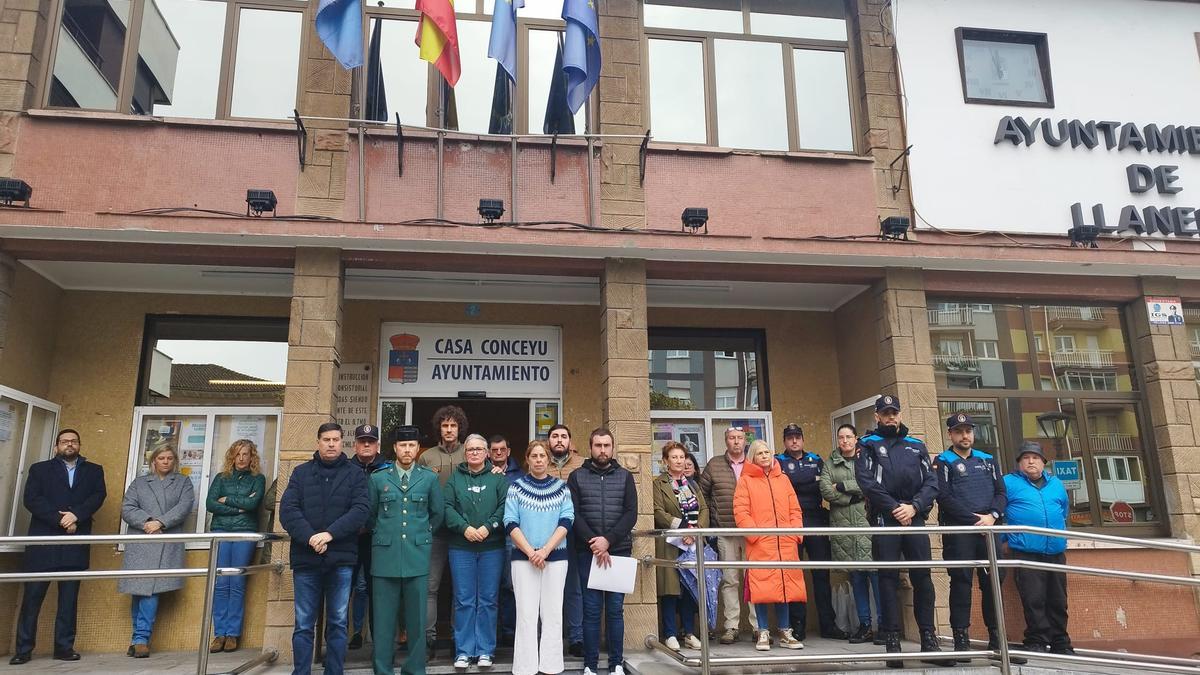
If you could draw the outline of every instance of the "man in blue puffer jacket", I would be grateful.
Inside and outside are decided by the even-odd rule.
[[[1032,441],[1025,441],[1020,447],[1017,460],[1017,469],[1004,477],[1008,500],[1005,512],[1006,524],[1032,526],[1065,531],[1070,505],[1064,485],[1051,473],[1045,471],[1046,457],[1040,445]],[[1074,654],[1067,628],[1067,581],[1065,573],[1017,568],[1014,577],[1022,602],[1026,624],[1024,644],[1031,651],[1049,651],[1059,654]],[[1012,558],[1043,563],[1065,564],[1066,538],[1035,534],[1015,533],[1005,536]]]

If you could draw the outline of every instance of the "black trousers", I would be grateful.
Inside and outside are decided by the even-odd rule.
[[[1070,647],[1071,643],[1067,630],[1068,619],[1067,604],[1067,578],[1065,573],[1017,568],[1014,572],[1014,578],[1022,602],[1026,626],[1024,642],[1028,646],[1038,648],[1048,645],[1056,650]],[[1065,564],[1065,554],[1048,555],[1012,550],[1011,555],[1014,559],[1056,564]]]
[[[18,621],[15,654],[31,653],[35,647],[39,613],[50,584],[49,580],[23,583],[23,594]],[[76,635],[77,600],[81,581],[72,581],[58,581],[57,611],[56,615],[54,649],[56,653],[72,651]]]
[[[950,578],[950,626],[955,629],[964,629],[970,627],[973,577],[977,573],[982,599],[982,608],[985,625],[990,629],[996,628],[996,610],[992,591],[990,570],[984,567],[975,569],[965,568],[951,568],[947,571]],[[988,557],[986,541],[984,535],[960,534],[947,534],[942,536],[943,548],[943,559],[948,560],[986,560]],[[1003,583],[1004,571],[1000,569],[1000,582]]]
[[[819,629],[822,634],[829,634],[837,629],[835,614],[832,603],[832,593],[827,569],[811,569],[812,586],[809,590],[809,598],[816,603],[819,623]],[[832,557],[831,545],[827,536],[805,536],[799,547],[801,558],[806,553],[809,561],[829,561]],[[807,604],[802,602],[789,603],[789,615],[791,626],[797,635],[805,635],[807,625]],[[803,517],[803,527],[829,527],[828,513],[822,509],[818,511],[805,511]]]
[[[928,536],[924,534],[904,534],[900,535],[874,535],[872,539],[872,552],[875,561],[931,561],[931,550]],[[934,627],[934,591],[929,568],[910,568],[908,572],[914,591],[914,615],[920,629],[932,631]],[[900,625],[898,589],[899,583],[899,569],[879,569],[880,594],[882,602],[880,626],[882,631],[900,631]],[[903,530],[907,529],[892,518],[884,517],[882,525]],[[920,518],[913,518],[912,527],[922,527],[925,521]]]

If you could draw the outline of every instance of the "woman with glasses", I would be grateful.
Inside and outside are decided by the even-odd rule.
[[[496,646],[497,624],[497,599],[505,556],[505,533],[503,527],[508,481],[504,474],[493,472],[488,456],[488,445],[485,437],[471,433],[464,442],[465,461],[457,465],[446,486],[445,499],[445,527],[451,534],[448,556],[452,575],[454,602],[453,628],[456,649],[455,668],[464,671],[474,660],[482,669],[492,666]]]

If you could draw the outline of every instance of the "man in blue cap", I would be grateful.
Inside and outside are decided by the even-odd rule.
[[[873,526],[916,528],[923,526],[938,494],[938,482],[925,443],[909,435],[909,430],[901,421],[900,401],[895,395],[880,395],[875,402],[876,429],[858,440],[859,454],[855,467],[856,479],[866,498],[869,519]],[[913,589],[914,615],[920,628],[921,652],[941,652],[934,626],[934,589],[929,568],[914,568],[908,570]],[[932,557],[928,536],[922,532],[898,535],[874,535],[872,545],[873,558],[878,561],[930,561]],[[898,588],[900,571],[894,567],[879,570],[880,595],[882,599],[880,628],[888,654],[901,652]],[[935,665],[952,666],[954,659],[934,659],[926,661]],[[887,667],[903,668],[902,660],[888,660]]]

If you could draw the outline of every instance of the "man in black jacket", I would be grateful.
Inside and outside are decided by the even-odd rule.
[[[921,440],[911,437],[901,420],[900,402],[897,396],[882,395],[875,402],[876,429],[858,440],[859,455],[855,467],[856,479],[866,498],[869,518],[873,526],[904,527],[922,527],[938,493],[938,483],[926,446]],[[914,613],[920,632],[922,652],[940,651],[934,624],[934,592],[930,569],[913,567],[908,570],[913,589]],[[922,532],[898,535],[874,535],[872,543],[873,558],[878,561],[930,561],[932,557],[928,536]],[[901,652],[898,588],[899,570],[891,568],[879,570],[880,595],[882,600],[880,627],[888,653]],[[936,659],[926,661],[936,665],[952,666],[955,660]],[[901,660],[888,660],[886,666],[894,668],[904,667]]]
[[[614,456],[615,440],[609,429],[601,427],[592,432],[589,439],[590,457],[579,469],[571,473],[567,481],[572,495],[575,517],[573,532],[579,553],[579,569],[583,600],[584,651],[584,675],[595,675],[598,667],[601,612],[604,612],[608,651],[608,672],[612,675],[623,675],[624,594],[587,589],[593,558],[599,567],[611,567],[611,556],[629,556],[632,552],[631,533],[637,518],[637,493],[634,478],[628,470],[620,466]]]
[[[293,634],[293,675],[309,675],[312,665],[314,633],[318,609],[323,599],[326,611],[324,672],[328,675],[342,675],[347,644],[347,612],[353,569],[357,561],[358,533],[370,517],[366,475],[342,453],[342,427],[335,423],[324,423],[317,431],[318,446],[313,459],[295,468],[280,502],[279,511],[280,522],[290,537],[290,561],[293,577],[295,612],[295,626]]]
[[[362,632],[368,615],[367,611],[371,590],[370,565],[372,532],[364,527],[358,534],[358,559],[354,568],[351,593],[352,605],[352,619],[351,624],[353,632],[349,642],[349,649],[360,649],[363,644]],[[369,482],[369,476],[377,471],[389,468],[392,464],[381,455],[380,448],[379,428],[368,423],[355,428],[354,456],[350,458],[351,464],[361,469]]]
[[[94,515],[106,498],[104,472],[100,465],[88,462],[81,455],[81,437],[75,429],[62,429],[56,437],[54,458],[33,464],[29,469],[23,496],[24,507],[32,514],[28,530],[30,536],[74,536],[91,534]],[[45,581],[25,582],[18,623],[15,651],[9,664],[18,665],[29,662],[35,643],[39,612],[51,582]],[[76,662],[81,657],[73,648],[76,631],[77,600],[80,580],[58,581],[58,599],[55,626],[54,659]],[[28,546],[24,556],[24,570],[28,572],[82,571],[89,568],[89,547],[85,545]]]

